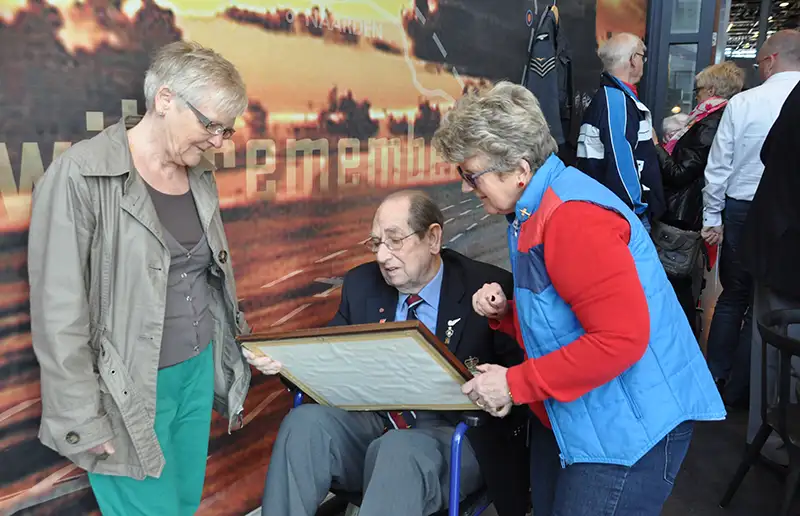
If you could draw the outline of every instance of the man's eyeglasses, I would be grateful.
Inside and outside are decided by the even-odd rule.
[[[761,62],[767,61],[768,60],[778,55],[776,54],[778,53],[773,53],[769,55],[768,55],[757,60],[755,64],[753,64],[754,69],[758,70],[760,67]]]
[[[635,56],[641,56],[643,64],[647,62],[647,57],[645,53],[636,53]]]
[[[190,103],[184,99],[183,99],[186,104],[192,111],[198,120],[205,128],[209,133],[215,136],[222,135],[224,140],[230,139],[235,132],[234,128],[227,127],[222,124],[212,121],[197,109]]]
[[[391,251],[397,251],[402,250],[405,240],[419,233],[420,232],[412,232],[412,233],[403,237],[390,237],[383,240],[376,238],[371,238],[363,244],[373,253],[377,253],[380,246],[382,244],[386,245],[387,249]]]

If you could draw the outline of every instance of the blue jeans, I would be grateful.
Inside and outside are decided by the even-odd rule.
[[[671,493],[675,480],[689,447],[693,430],[693,421],[688,421],[680,424],[631,467],[603,464],[576,463],[561,469],[559,451],[553,432],[542,425],[536,417],[532,417],[530,438],[531,464],[531,490],[533,514],[539,516],[657,516],[661,513],[663,505]]]
[[[707,359],[709,368],[715,380],[731,380],[726,389],[726,395],[736,398],[746,394],[748,382],[750,340],[752,333],[752,315],[750,309],[753,293],[753,281],[751,276],[744,268],[737,254],[750,202],[727,198],[723,215],[724,230],[722,247],[719,259],[719,278],[723,289],[717,301],[710,327],[707,345]],[[735,362],[737,374],[732,375]]]

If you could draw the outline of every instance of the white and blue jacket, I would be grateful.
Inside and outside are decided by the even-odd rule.
[[[577,154],[577,167],[610,189],[631,209],[639,216],[647,215],[650,220],[659,219],[666,207],[658,159],[652,139],[652,119],[650,111],[637,97],[629,87],[608,73],[603,73],[600,85],[584,115],[578,139]]]

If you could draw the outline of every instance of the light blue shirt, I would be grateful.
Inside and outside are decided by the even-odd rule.
[[[416,308],[417,319],[421,322],[435,335],[436,329],[438,317],[438,310],[443,276],[444,262],[440,260],[439,270],[436,275],[418,294],[423,300]],[[406,301],[410,295],[406,294],[400,293],[396,310],[395,321],[399,322],[407,320],[408,310],[406,305]]]

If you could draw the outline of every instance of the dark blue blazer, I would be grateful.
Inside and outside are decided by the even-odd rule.
[[[444,249],[441,253],[444,266],[436,335],[444,343],[448,320],[461,318],[450,340],[449,349],[461,362],[475,356],[481,364],[493,363],[508,367],[521,363],[524,358],[522,350],[513,338],[490,328],[487,319],[477,315],[472,308],[472,295],[486,283],[496,282],[501,285],[509,299],[513,296],[513,279],[510,273],[498,267],[470,259],[452,250]],[[525,427],[529,413],[528,407],[519,406],[503,419],[487,416],[485,425],[468,430],[467,435],[479,462],[487,487],[500,516],[522,516],[527,512],[529,477]],[[386,283],[376,262],[370,262],[356,267],[347,273],[344,280],[340,305],[330,324],[334,326],[375,323],[385,319],[393,322],[399,295],[398,291]],[[456,425],[461,414],[442,413]]]

